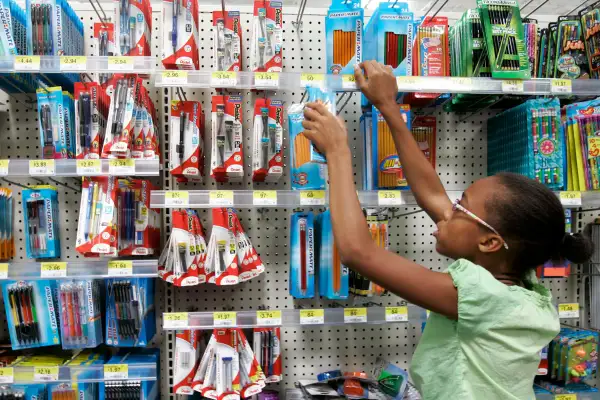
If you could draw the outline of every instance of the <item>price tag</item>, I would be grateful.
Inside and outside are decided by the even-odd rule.
[[[213,323],[215,327],[231,327],[236,326],[237,323],[236,312],[213,312]]]
[[[259,72],[255,72],[254,77],[254,82],[256,87],[273,87],[277,88],[279,85],[279,73]]]
[[[135,175],[135,161],[132,159],[109,159],[109,175],[120,175],[124,176],[129,175]]]
[[[367,308],[344,308],[344,323],[360,323],[367,322]]]
[[[67,277],[67,262],[41,262],[40,273],[41,278],[46,278]]]
[[[185,191],[169,191],[165,193],[165,206],[184,207],[189,207],[189,192]]]
[[[524,92],[524,88],[523,81],[519,80],[502,80],[502,92],[507,93],[522,93]]]
[[[350,74],[351,75],[343,75],[342,78],[342,88],[345,89],[355,89],[357,88],[355,76]]]
[[[237,76],[236,72],[230,71],[216,71],[212,72],[211,79],[211,86],[215,87],[232,86],[237,86]]]
[[[417,85],[421,82],[421,78],[416,76],[398,76],[400,77],[396,77],[397,81],[397,85],[400,87],[404,87],[413,85]]]
[[[277,205],[277,192],[273,190],[267,190],[261,191],[256,189],[253,193],[253,205]]]
[[[182,85],[186,85],[188,82],[188,72],[179,70],[171,70],[167,71],[162,71],[162,82],[165,84]]]
[[[128,364],[104,364],[104,380],[128,380]]]
[[[471,87],[472,85],[472,79],[467,77],[451,77],[450,80],[451,85],[456,88],[457,87],[460,89],[466,89],[462,86],[467,86]],[[471,88],[466,88],[469,89]]]
[[[29,160],[29,175],[46,176],[50,176],[55,175],[55,160]]]
[[[282,325],[282,312],[279,310],[270,310],[266,311],[257,311],[257,325],[262,326],[278,326]]]
[[[323,74],[302,73],[301,76],[301,87],[305,87],[309,86],[314,87],[322,87],[324,84],[324,80],[325,78]]]
[[[0,176],[4,176],[8,175],[9,169],[9,164],[10,160],[6,159],[7,160],[0,160]]]
[[[405,306],[400,306],[398,307],[385,307],[385,318],[387,322],[408,322],[408,308]]]
[[[133,57],[125,56],[108,56],[108,69],[111,70],[125,71],[129,71],[134,69],[134,62]]]
[[[5,384],[14,383],[14,369],[9,367],[7,368],[0,368],[0,383]]]
[[[561,204],[565,206],[581,206],[582,204],[582,197],[581,192],[577,191],[561,191],[563,192],[559,192],[559,196]]]
[[[385,191],[381,190],[378,193],[378,204],[381,206],[385,206],[402,205],[402,199],[400,191],[393,191],[389,190]]]
[[[7,263],[0,263],[0,279],[7,279],[8,277],[8,272],[9,264]]]
[[[79,159],[76,163],[76,169],[77,175],[85,176],[92,175],[100,175],[102,172],[101,160],[97,159]]]
[[[14,67],[15,70],[35,71],[39,71],[40,67],[40,56],[15,56]]]
[[[46,367],[34,367],[34,373],[33,380],[36,382],[44,382],[57,381],[59,373],[59,366],[48,366]]]
[[[308,310],[300,310],[300,325],[309,325],[324,324],[324,309],[310,309]]]
[[[300,191],[300,205],[325,205],[325,191],[319,190],[311,190],[309,191]]]
[[[566,93],[571,93],[572,91],[572,84],[571,80],[567,79],[552,79],[551,82],[551,93],[559,93],[557,94]]]
[[[189,326],[189,317],[187,312],[179,312],[177,313],[166,313],[162,315],[164,315],[163,322],[163,328],[185,328]]]
[[[85,71],[87,68],[87,56],[60,56],[60,71]]]
[[[209,205],[232,206],[233,204],[233,191],[227,190],[214,190],[209,193]]]
[[[559,394],[554,396],[554,400],[577,400],[577,395],[575,394]]]
[[[579,304],[577,303],[561,303],[563,304],[559,304],[558,308],[559,318],[579,318]]]
[[[133,262],[130,260],[112,260],[108,262],[108,276],[133,276]]]

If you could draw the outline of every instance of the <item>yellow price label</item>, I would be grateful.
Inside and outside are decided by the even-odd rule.
[[[524,91],[524,86],[523,81],[519,80],[513,80],[502,80],[501,89],[502,87],[502,92],[507,93],[523,93]]]
[[[27,70],[29,71],[34,70],[40,70],[40,56],[29,55],[31,56],[16,56],[14,63],[14,70]]]
[[[279,74],[270,72],[255,72],[254,76],[254,80],[255,86],[260,87],[277,87],[279,84]]]
[[[0,279],[6,279],[8,278],[8,274],[9,264],[7,263],[0,263]]]
[[[572,91],[572,81],[568,79],[552,79],[551,82],[551,93],[571,93]]]
[[[463,85],[467,86],[471,86],[472,84],[472,79],[468,77],[451,77],[450,80],[451,84],[463,86]]]
[[[554,400],[577,400],[577,395],[575,394],[559,394],[554,396]]]
[[[187,84],[188,80],[188,71],[176,70],[170,70],[168,71],[162,71],[162,77],[163,83],[170,84]]]
[[[133,275],[133,262],[130,260],[112,260],[108,262],[108,276],[129,276]]]
[[[108,65],[109,69],[122,70],[133,70],[134,62],[133,57],[125,56],[108,56]]]
[[[302,73],[301,76],[301,85],[302,87],[313,86],[322,86],[324,82],[325,78],[324,74]]]
[[[395,307],[385,307],[385,315],[386,321],[391,322],[404,322],[408,321],[408,308],[405,306],[399,306]]]
[[[303,310],[300,310],[300,325],[311,324],[324,324],[324,317],[325,313],[323,309],[307,309]]]
[[[402,205],[402,199],[400,191],[386,190],[379,190],[378,193],[378,204],[381,206]]]
[[[135,174],[135,159],[109,159],[109,175],[128,175]]]
[[[282,324],[282,312],[279,310],[262,310],[256,312],[257,318],[257,325],[264,326],[277,326]]]
[[[578,303],[562,303],[558,305],[558,310],[559,318],[577,318],[579,317],[579,313],[580,307]]]
[[[367,308],[344,308],[344,322],[346,323],[367,322]]]
[[[277,205],[277,192],[273,190],[255,190],[253,193],[253,205]]]
[[[164,316],[164,320],[167,321],[187,321],[188,319],[188,313],[186,312],[178,312],[176,313],[165,313]]]
[[[567,206],[581,206],[582,204],[582,196],[581,192],[577,191],[561,191],[563,192],[559,192],[559,198],[562,205]]]
[[[174,313],[167,313],[163,314],[163,324],[164,328],[184,328],[188,327],[189,323],[189,316],[187,312],[178,312]]]
[[[34,366],[34,381],[39,382],[43,382],[54,381],[58,380],[59,370],[59,366]]]
[[[233,191],[227,190],[214,190],[209,192],[209,201],[210,205],[222,205],[229,206],[233,205],[233,200],[234,198]]]
[[[236,325],[237,319],[236,312],[213,312],[213,322],[214,326],[219,327],[230,327]]]
[[[309,190],[307,191],[300,191],[300,205],[325,205],[325,191],[319,190]]]
[[[85,71],[87,67],[87,56],[60,56],[60,69],[64,71]]]
[[[51,159],[47,160],[29,160],[29,175],[54,175],[56,171],[55,168],[55,160]]]
[[[355,89],[357,88],[356,83],[356,79],[354,75],[350,74],[346,75],[342,75],[342,88],[345,89]]]
[[[400,88],[404,86],[411,85],[416,85],[420,83],[421,82],[421,78],[417,76],[398,76],[397,78],[396,76],[397,84]]]
[[[3,160],[0,160],[0,176],[5,175],[3,176],[8,175],[9,170],[9,166],[10,160],[6,159]]]
[[[78,175],[94,175],[101,174],[102,169],[101,164],[101,160],[97,159],[79,159],[76,163],[76,170]]]
[[[189,206],[189,191],[169,191],[165,193],[165,205],[168,206],[181,207],[185,207]]]
[[[0,383],[5,384],[14,382],[14,369],[11,367],[7,367],[5,368],[0,368]]]
[[[214,86],[235,86],[237,83],[237,73],[232,71],[216,71],[211,73],[211,84]]]
[[[67,277],[67,262],[41,262],[40,267],[41,277]]]
[[[120,380],[124,379],[128,379],[128,364],[104,364],[104,379],[113,380],[117,379]]]

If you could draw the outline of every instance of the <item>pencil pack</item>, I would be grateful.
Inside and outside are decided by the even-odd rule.
[[[283,105],[282,101],[263,98],[259,98],[255,100],[254,113],[253,138],[253,158],[252,162],[253,168],[253,181],[262,182],[276,182],[281,176],[283,172]]]
[[[296,298],[313,298],[315,294],[315,244],[314,217],[312,213],[294,213],[291,218],[291,230],[290,243],[291,253],[290,266],[289,289],[290,294]]]
[[[115,36],[118,40],[119,46],[117,46],[118,55],[123,56],[151,56],[152,18],[152,9],[150,0],[113,0],[113,11]]]
[[[519,6],[516,0],[477,0],[477,6],[483,26],[483,32],[486,42],[489,61],[493,78],[510,79],[531,79],[531,74]]]
[[[73,281],[60,281],[58,284],[58,307],[60,319],[61,337],[62,349],[73,349],[94,348],[103,343],[102,330],[100,289],[100,283],[96,280],[75,280]]]
[[[76,159],[99,159],[103,142],[106,124],[106,119],[108,108],[108,98],[104,89],[101,85],[96,82],[77,82],[74,89],[75,113],[75,121]]]
[[[265,376],[265,383],[273,383],[280,382],[282,378],[281,336],[281,329],[278,327],[267,327],[265,328],[254,328],[252,346],[254,349],[261,350],[255,352],[255,357]]]
[[[524,38],[528,56],[530,68],[530,72],[532,77],[537,77],[538,60],[539,52],[540,37],[538,33],[538,22],[536,19],[528,18],[523,18],[522,23],[523,21]]]
[[[318,253],[319,287],[319,295],[331,300],[338,299],[347,299],[349,294],[349,271],[347,267],[342,264],[337,247],[334,240],[332,228],[330,211],[327,210],[317,216],[317,223],[318,241],[317,245]]]
[[[47,185],[37,185],[27,189],[23,189],[21,193],[24,218],[24,226],[27,232],[25,236],[26,254],[29,259],[53,258],[60,258],[61,254],[58,203],[58,193],[55,187]]]
[[[354,65],[361,63],[363,59],[363,41],[364,11],[360,4],[360,0],[333,0],[329,8],[325,20],[326,38],[326,67],[327,73],[336,74],[354,74]]]
[[[555,67],[556,44],[558,40],[558,25],[556,22],[548,23],[548,28],[549,32],[548,37],[548,47],[546,69],[546,77],[550,78],[554,76]]]
[[[14,203],[13,192],[11,189],[5,188],[0,188],[0,260],[6,260],[14,257],[15,253],[13,230]]]
[[[547,27],[540,30],[539,36],[538,55],[537,59],[538,63],[536,70],[536,78],[547,78],[547,62],[549,47],[550,31]]]
[[[242,100],[241,96],[227,96],[217,95],[212,97],[212,130],[211,175],[217,182],[241,181],[243,177],[242,116]]]
[[[195,70],[199,70],[199,58],[198,45],[199,41],[198,28],[199,9],[197,0],[163,0],[162,4],[163,26],[162,60],[163,66],[167,69],[174,69]]]
[[[589,78],[589,65],[587,59],[581,22],[578,16],[559,16],[558,23],[557,39],[555,45],[554,77],[568,79]]]
[[[105,86],[109,99],[109,109],[107,117],[107,122],[104,140],[102,146],[101,158],[126,158],[130,156],[130,145],[135,121],[134,114],[135,104],[138,97],[138,92],[141,85],[141,79],[138,80],[137,75],[131,74],[125,75],[119,74],[115,74],[106,82]]]
[[[195,181],[202,181],[204,174],[204,131],[205,117],[200,103],[196,101],[174,101],[171,102],[171,117],[170,121],[172,136],[170,143],[169,159],[170,173],[182,181],[190,180]]]
[[[251,70],[255,72],[281,72],[283,61],[282,51],[283,45],[283,25],[282,2],[270,0],[254,0],[251,47],[251,55],[250,60]]]
[[[595,3],[580,11],[579,16],[583,32],[583,37],[585,45],[587,60],[591,78],[596,79],[600,78],[600,3]]]
[[[600,142],[598,134],[600,131],[600,101],[596,99],[588,101],[570,104],[566,106],[566,131],[568,174],[568,190],[591,190],[600,188],[600,168],[598,165],[600,161]]]
[[[65,121],[65,106],[69,107],[68,99],[63,99],[63,92],[61,87],[53,87],[46,89],[38,89],[37,91],[39,128],[43,159],[65,159],[74,157],[74,141],[73,132]]]
[[[179,330],[176,332],[175,347],[175,354],[173,364],[174,371],[173,376],[174,383],[173,386],[173,394],[179,394],[192,395],[194,392],[192,384],[195,372],[199,362],[199,357],[202,352],[201,344],[203,341],[201,337],[201,331],[191,330]]]
[[[56,281],[50,280],[35,280],[31,281],[6,281],[2,283],[2,292],[4,300],[11,345],[13,350],[58,345],[60,344],[60,335],[57,317],[57,292]]]
[[[213,31],[213,55],[215,62],[214,69],[218,71],[239,71],[243,68],[241,62],[243,53],[241,44],[242,38],[241,20],[239,11],[213,11],[212,15]]]
[[[378,247],[389,250],[389,221],[387,209],[365,209],[366,218],[369,231],[373,241]],[[385,294],[386,290],[382,287],[368,280],[356,271],[350,270],[349,283],[350,293],[355,295],[371,297]]]

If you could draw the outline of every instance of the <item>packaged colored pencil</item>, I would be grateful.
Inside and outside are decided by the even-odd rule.
[[[600,78],[600,3],[596,3],[579,12],[580,21],[583,29],[583,33],[590,76],[595,79]]]
[[[554,70],[556,49],[558,26],[559,25],[555,22],[548,24],[549,33],[548,38],[548,47],[546,69],[546,77],[551,79],[554,75]]]
[[[296,298],[313,298],[315,294],[315,254],[314,217],[312,213],[294,213],[291,219],[291,233],[290,242],[291,252],[290,267],[289,290],[291,295]]]
[[[568,190],[573,190],[582,191],[587,190],[600,189],[600,137],[598,133],[600,129],[600,101],[597,99],[566,105],[566,126],[569,178]]]
[[[523,24],[525,42],[529,61],[531,76],[533,77],[537,76],[537,69],[538,65],[537,58],[539,54],[538,48],[539,44],[538,25],[538,21],[534,19],[529,18],[525,18],[522,20]]]
[[[251,70],[257,72],[281,72],[283,61],[282,51],[283,43],[283,25],[282,2],[270,0],[254,0],[254,13],[252,29],[251,50]]]
[[[12,190],[7,188],[0,188],[0,260],[6,260],[14,257],[15,253],[13,230],[14,200]]]
[[[332,0],[325,19],[326,38],[326,69],[327,73],[336,74],[354,74],[354,65],[363,61],[363,39],[364,11],[361,7],[359,0]]]
[[[536,78],[547,78],[547,70],[548,56],[550,36],[550,32],[549,28],[544,28],[540,30],[539,37],[538,57],[537,58],[538,64],[536,70]]]
[[[215,62],[214,69],[218,71],[240,71],[242,68],[241,62],[242,58],[241,34],[240,15],[239,11],[213,11],[212,16],[213,28],[214,32],[213,39],[213,55]]]
[[[553,78],[575,79],[585,79],[589,78],[589,65],[587,60],[582,28],[580,20],[577,16],[560,16],[558,20],[558,28],[555,54],[554,71]]]

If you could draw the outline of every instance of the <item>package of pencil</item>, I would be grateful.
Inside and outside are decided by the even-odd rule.
[[[257,72],[281,72],[283,61],[282,51],[283,43],[283,26],[282,1],[264,0],[254,0],[254,5],[251,42],[250,66],[252,71]]]
[[[115,74],[105,84],[106,92],[109,97],[109,109],[107,117],[107,122],[104,139],[102,147],[101,158],[126,158],[130,156],[130,146],[135,120],[133,113],[138,96],[138,90],[141,85],[141,81],[137,82],[138,78],[137,75],[131,74],[127,75]]]
[[[347,299],[349,294],[349,271],[347,267],[341,263],[341,259],[334,238],[332,228],[330,211],[327,210],[317,216],[318,245],[319,295],[331,300],[338,299]]]
[[[2,284],[2,288],[8,329],[13,350],[38,347],[60,345],[59,325],[57,319],[57,298],[56,281],[50,280],[35,280],[33,281],[6,281]]]
[[[587,58],[582,27],[581,22],[577,16],[559,16],[558,23],[557,40],[555,44],[554,78],[575,79],[585,79],[589,78],[589,66]]]
[[[201,339],[201,331],[193,330],[176,330],[175,349],[175,355],[173,363],[173,377],[174,381],[173,386],[173,394],[179,394],[192,395],[194,391],[192,385],[193,378],[198,364],[201,351],[200,343],[204,340]]]
[[[98,400],[113,400],[121,397],[134,399],[147,400],[159,400],[161,396],[159,387],[160,383],[156,380],[139,380],[135,381],[123,380],[104,380],[99,383],[98,391],[99,395]],[[139,371],[140,376],[148,376],[156,369],[160,369],[160,355],[158,349],[150,348],[145,349],[135,349],[135,352],[130,350],[123,349],[107,361],[105,365],[128,365],[128,371]]]
[[[326,38],[326,69],[327,73],[336,74],[354,74],[354,65],[362,62],[363,58],[363,36],[364,12],[359,0],[332,0],[325,19]]]
[[[73,131],[69,130],[69,126],[65,121],[65,101],[69,101],[63,98],[63,92],[61,87],[51,87],[47,89],[38,89],[36,94],[38,105],[38,115],[40,139],[42,150],[42,157],[45,159],[65,159],[74,157],[74,142]]]
[[[239,11],[225,11],[224,15],[222,11],[213,11],[212,15],[213,33],[213,55],[215,62],[214,69],[218,71],[240,71],[242,68],[241,62],[243,53],[241,44],[242,40],[241,36],[242,32],[241,25],[241,20]]]
[[[241,96],[228,96],[216,95],[212,97],[212,124],[211,175],[217,182],[237,182],[242,180],[243,176],[243,157],[242,134],[242,100]]]
[[[579,16],[583,30],[583,35],[590,74],[591,78],[597,79],[600,78],[600,3],[596,3],[580,11]]]
[[[25,238],[26,254],[29,259],[53,258],[60,258],[61,254],[58,203],[58,194],[57,190],[54,186],[46,185],[38,185],[22,190],[21,194],[22,198],[22,209],[25,217],[23,221],[26,232]]]
[[[290,243],[291,253],[290,266],[289,289],[290,294],[296,298],[313,298],[315,294],[315,258],[314,217],[312,213],[294,213],[291,218],[291,230]]]
[[[545,73],[547,78],[552,78],[554,74],[554,70],[556,49],[557,49],[556,45],[558,38],[558,25],[556,22],[548,23],[548,28],[549,32],[548,37],[548,44],[547,59]]]
[[[598,189],[600,188],[600,169],[598,166],[600,162],[600,141],[597,134],[600,130],[600,101],[597,99],[588,101],[570,104],[566,106],[566,130],[567,152],[568,174],[568,190],[573,190],[580,191]]]
[[[516,0],[504,0],[500,3],[496,0],[477,0],[477,6],[483,26],[483,31],[487,46],[489,61],[492,73],[492,77],[504,79],[531,79],[529,63],[519,6]]]
[[[58,307],[60,319],[61,337],[62,349],[71,349],[94,348],[103,343],[102,332],[101,307],[101,290],[99,282],[94,280],[79,280],[75,281],[59,281],[58,288]]]
[[[233,220],[230,216],[228,209],[222,208],[217,208],[212,210],[213,224],[210,238],[208,243],[205,267],[207,274],[207,282],[219,285],[234,285],[239,283],[239,264],[237,248],[237,243],[234,230],[235,226]]]
[[[529,18],[525,18],[522,20],[523,24],[524,36],[529,62],[530,67],[530,71],[532,78],[537,76],[538,61],[539,51],[539,41],[540,37],[538,33],[538,21],[534,19]]]
[[[412,122],[412,133],[419,146],[420,149],[434,168],[436,168],[436,118],[433,116],[416,116]]]
[[[252,166],[253,164],[253,181],[262,182],[276,182],[281,176],[283,172],[283,105],[282,101],[263,98],[259,98],[255,100],[254,112]]]
[[[282,378],[282,361],[280,341],[281,341],[281,333],[279,327],[267,327],[263,328],[254,328],[252,346],[257,361],[265,375],[265,383],[273,383],[280,382]]]
[[[0,188],[0,260],[6,260],[14,257],[15,253],[13,230],[14,201],[12,190],[7,188]]]
[[[204,173],[204,113],[200,103],[196,101],[177,101],[175,100],[171,102],[171,136],[169,158],[170,173],[175,176],[180,180],[202,181]]]
[[[199,9],[197,0],[163,0],[162,5],[163,25],[162,60],[163,66],[167,69],[174,69],[195,70],[199,70],[199,58],[198,45],[199,41],[198,30]]]
[[[99,159],[104,136],[104,131],[106,124],[106,112],[109,106],[106,102],[108,98],[103,87],[96,82],[76,82],[74,87],[75,113],[75,125],[76,159]]]
[[[150,0],[113,0],[113,15],[114,19],[115,41],[118,40],[117,55],[126,56],[151,56],[152,20],[152,9]]]
[[[536,78],[547,78],[547,61],[549,48],[550,32],[549,28],[544,28],[539,31],[537,63],[536,70]]]
[[[251,242],[249,237],[245,231],[237,215],[232,209],[228,209],[229,216],[227,217],[233,220],[234,229],[237,245],[237,253],[239,265],[239,281],[244,282],[259,275],[265,271],[265,267],[260,257]]]

